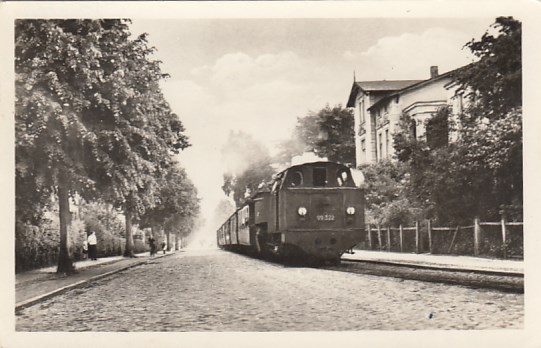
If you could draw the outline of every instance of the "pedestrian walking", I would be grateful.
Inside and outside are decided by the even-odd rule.
[[[92,260],[97,260],[97,238],[94,231],[93,230],[89,236],[88,236],[87,240],[88,244],[88,248],[89,258]]]
[[[164,255],[166,252],[166,243],[164,240],[161,245],[163,253]]]

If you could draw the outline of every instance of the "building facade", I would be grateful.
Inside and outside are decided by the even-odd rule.
[[[346,107],[354,108],[356,157],[357,164],[374,163],[381,160],[392,159],[394,154],[393,135],[398,129],[400,119],[402,114],[408,114],[414,122],[413,128],[415,136],[419,139],[425,138],[425,126],[426,120],[432,117],[441,107],[452,104],[455,113],[455,106],[460,104],[456,99],[456,88],[452,83],[451,72],[439,75],[437,67],[433,66],[430,70],[431,78],[424,80],[368,81],[354,82]]]
[[[377,150],[376,127],[375,119],[372,117],[369,108],[387,96],[403,88],[420,82],[420,80],[401,80],[385,81],[366,81],[354,82],[352,88],[347,104],[347,107],[353,108],[354,114],[356,160],[357,165],[365,163],[372,163],[376,161]]]

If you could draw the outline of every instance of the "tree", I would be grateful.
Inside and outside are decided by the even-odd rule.
[[[99,74],[95,71],[98,65],[99,39],[97,33],[103,29],[100,23],[96,21],[17,20],[15,24],[16,118],[16,176],[18,204],[24,204],[25,191],[30,184],[42,193],[53,192],[58,196],[60,221],[60,246],[58,272],[73,272],[73,266],[68,245],[68,229],[70,221],[69,206],[69,195],[76,191],[87,196],[92,194],[92,184],[85,166],[83,153],[90,154],[94,139],[87,137],[87,126],[81,118],[82,110],[92,103],[88,95],[82,86],[99,84]],[[24,210],[20,205],[16,211]],[[72,29],[77,25],[78,31]]]
[[[221,199],[215,209],[213,216],[212,225],[214,229],[218,229],[231,215],[235,212],[236,208],[232,201],[229,199]]]
[[[256,192],[262,184],[271,180],[274,170],[271,165],[272,159],[267,150],[263,145],[248,134],[241,131],[236,132],[231,132],[227,141],[222,150],[222,154],[227,168],[224,176],[224,184],[222,188],[226,195],[231,196],[239,208],[248,196]]]
[[[118,33],[111,33],[104,43],[101,66],[104,66],[103,80],[105,85],[95,98],[108,101],[107,107],[91,110],[83,116],[93,122],[91,130],[98,141],[91,151],[96,154],[92,168],[91,176],[102,190],[107,193],[106,199],[123,210],[126,218],[126,241],[125,256],[133,257],[133,240],[131,230],[132,220],[154,206],[159,189],[159,179],[165,175],[173,164],[170,156],[189,146],[182,123],[171,110],[160,89],[159,82],[168,76],[161,72],[159,62],[150,58],[155,49],[148,47],[145,33],[133,40],[129,39],[129,31],[126,23],[121,23],[117,29]]]
[[[487,194],[491,192],[490,181],[483,168],[470,162],[467,157],[468,146],[461,141],[448,142],[448,124],[447,119],[449,112],[447,108],[442,108],[427,123],[427,137],[419,140],[412,135],[410,126],[411,120],[408,115],[403,115],[399,124],[399,130],[396,135],[394,144],[397,158],[406,165],[409,178],[404,194],[414,207],[418,207],[422,212],[419,217],[434,219],[441,224],[461,224],[471,220],[472,216],[486,216],[490,209],[487,205],[491,200]]]
[[[297,119],[297,123],[293,137],[295,139],[300,139],[304,146],[304,152],[313,152],[322,157],[326,157],[330,160],[342,163],[355,165],[354,121],[354,117],[351,110],[342,108],[340,104],[331,108],[328,104],[327,106],[317,112],[310,112],[307,116]]]
[[[496,33],[485,32],[479,41],[472,40],[465,45],[478,58],[476,62],[457,70],[453,76],[467,92],[467,96],[474,101],[468,113],[474,117],[486,117],[491,119],[504,117],[509,112],[522,106],[522,26],[521,22],[510,17],[498,17],[492,27]]]
[[[359,167],[365,178],[365,182],[364,186],[367,217],[367,222],[375,223],[388,226],[409,225],[419,218],[422,213],[410,199],[407,191],[409,187],[410,174],[407,172],[408,168],[403,162],[381,161],[373,164],[364,164]]]
[[[441,109],[427,124],[427,139],[417,139],[411,134],[409,117],[404,114],[395,141],[396,157],[409,165],[410,181],[410,199],[423,208],[426,216],[437,219],[441,223],[463,223],[475,216],[486,219],[497,219],[502,211],[514,219],[520,219],[522,207],[522,132],[521,85],[521,23],[511,18],[498,17],[494,26],[499,35],[485,33],[480,41],[472,41],[466,45],[480,60],[456,71],[453,76],[460,87],[458,93],[465,93],[469,101],[467,109],[459,115],[457,125],[450,124],[448,109]],[[457,133],[456,141],[448,142],[448,134],[451,130]]]
[[[462,146],[464,157],[484,175],[490,184],[491,197],[498,206],[490,206],[493,213],[499,211],[513,215],[517,218],[521,218],[523,195],[522,132],[522,23],[510,17],[498,17],[493,25],[494,34],[486,32],[478,42],[473,40],[466,45],[480,60],[457,71],[455,77],[463,90],[467,91],[472,101],[468,109],[459,117],[462,130],[459,142]]]
[[[131,232],[131,217],[152,205],[156,180],[171,164],[170,155],[188,146],[181,122],[171,111],[159,89],[159,81],[166,76],[160,72],[159,62],[150,59],[153,49],[147,47],[145,34],[131,40],[127,20],[17,20],[15,46],[16,92],[16,167],[18,203],[24,202],[25,192],[21,185],[30,181],[35,187],[54,192],[58,197],[60,214],[60,247],[58,272],[72,272],[73,266],[68,246],[69,208],[69,196],[78,193],[87,199],[92,199],[102,192],[107,200],[124,209],[127,231]],[[127,253],[133,255],[131,233],[127,233]]]
[[[179,240],[181,234],[189,232],[184,228],[180,228],[181,223],[190,228],[199,212],[199,200],[197,196],[197,190],[193,184],[189,179],[185,171],[177,166],[172,166],[165,177],[161,179],[160,184],[159,194],[155,196],[156,201],[154,207],[150,209],[146,209],[140,220],[141,227],[151,227],[153,231],[157,228],[162,228],[166,231],[168,248],[170,246],[170,233],[173,232]]]

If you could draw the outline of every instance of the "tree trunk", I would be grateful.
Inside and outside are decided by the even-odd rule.
[[[175,234],[175,251],[178,251],[180,246],[180,232],[177,231]]]
[[[58,261],[57,273],[71,273],[75,271],[75,269],[69,247],[69,226],[71,222],[71,218],[69,208],[69,193],[66,185],[66,179],[62,175],[59,179],[58,189],[59,207],[60,229],[60,243]]]
[[[125,224],[126,229],[125,234],[126,242],[124,254],[125,257],[134,257],[134,245],[132,233],[132,213],[130,209],[126,209],[125,214]]]
[[[167,251],[171,251],[170,240],[170,233],[169,228],[166,232],[167,247]]]

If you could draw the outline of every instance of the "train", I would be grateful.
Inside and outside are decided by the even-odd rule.
[[[220,249],[250,254],[265,259],[270,258],[286,262],[298,262],[312,264],[339,264],[342,255],[364,240],[364,190],[355,181],[354,175],[362,178],[362,174],[339,163],[326,161],[317,161],[294,165],[274,175],[268,189],[260,190],[253,195],[222,224],[217,231],[217,244]]]

